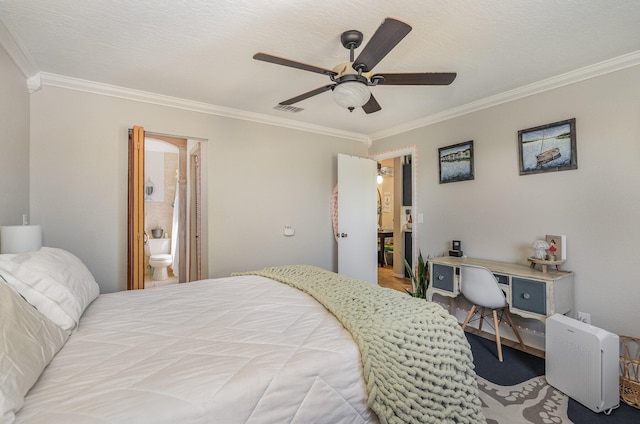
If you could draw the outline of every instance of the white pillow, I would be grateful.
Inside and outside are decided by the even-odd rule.
[[[74,329],[87,306],[99,295],[99,287],[90,271],[76,256],[62,249],[44,247],[37,251],[25,253],[0,255],[0,275],[22,295],[27,301],[38,309],[44,315],[63,329],[70,331]]]
[[[0,345],[0,423],[10,423],[14,421],[16,412],[22,407],[25,395],[37,380],[42,372],[54,356],[67,340],[69,334],[54,324],[23,299],[13,288],[0,279],[0,337],[2,341]]]

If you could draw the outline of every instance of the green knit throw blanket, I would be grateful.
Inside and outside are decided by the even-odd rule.
[[[311,266],[297,265],[265,268],[259,271],[239,273],[233,275],[259,275],[291,285],[311,295],[334,315],[351,334],[359,347],[363,365],[363,371],[368,390],[368,405],[378,416],[382,423],[484,423],[485,419],[482,413],[470,347],[457,320],[438,305],[391,289],[387,289]]]

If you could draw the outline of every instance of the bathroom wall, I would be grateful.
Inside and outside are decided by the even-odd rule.
[[[171,237],[172,231],[172,224],[174,208],[173,205],[175,197],[176,185],[176,171],[179,165],[178,161],[179,157],[177,153],[173,153],[149,151],[145,153],[145,180],[149,179],[155,184],[154,193],[149,200],[145,200],[145,230],[149,237],[153,237],[151,231],[152,229],[159,228],[163,229],[164,233],[163,237]]]

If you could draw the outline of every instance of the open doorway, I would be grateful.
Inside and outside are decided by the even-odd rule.
[[[414,224],[416,187],[415,174],[415,148],[412,147],[370,157],[378,162],[378,277],[379,285],[396,289],[402,291],[406,288],[411,288],[405,269],[405,260],[412,266],[416,257],[417,236],[416,228]]]
[[[138,132],[137,142],[133,142],[130,134],[129,153],[129,227],[128,231],[129,255],[128,259],[129,289],[151,288],[169,284],[193,281],[207,275],[206,262],[201,259],[206,256],[206,210],[206,192],[203,175],[206,171],[203,155],[204,147],[202,141],[187,138],[140,131],[140,127],[134,127],[133,133]]]

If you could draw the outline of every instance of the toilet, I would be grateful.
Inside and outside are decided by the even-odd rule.
[[[161,281],[169,279],[167,267],[172,264],[171,245],[171,238],[158,238],[156,239],[150,238],[144,246],[145,252],[149,257],[149,264],[154,270],[152,279],[155,281]]]

